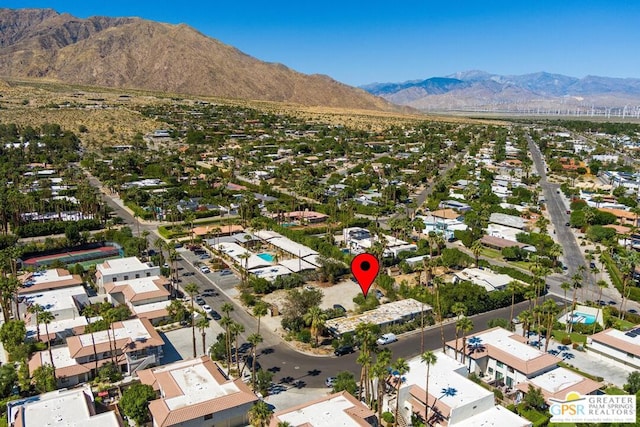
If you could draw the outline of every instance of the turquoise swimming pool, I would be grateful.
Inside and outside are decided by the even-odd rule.
[[[588,314],[579,312],[574,312],[571,316],[572,320],[570,321],[573,323],[581,323],[585,324],[590,325],[596,322],[596,317],[593,315]]]
[[[269,253],[260,253],[256,255],[267,262],[274,262],[275,256]]]

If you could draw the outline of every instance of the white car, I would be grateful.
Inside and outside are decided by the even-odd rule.
[[[206,274],[211,272],[211,271],[207,266],[204,266],[200,267],[200,269],[201,272]]]
[[[378,338],[376,342],[377,342],[378,345],[384,345],[392,343],[397,341],[398,340],[394,333],[387,333]]]
[[[206,304],[202,306],[202,308],[206,313],[210,314],[213,310],[209,305]]]

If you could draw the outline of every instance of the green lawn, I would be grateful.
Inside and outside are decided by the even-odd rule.
[[[480,255],[488,258],[502,260],[502,256],[501,252],[496,250],[484,247],[483,247],[481,251]]]
[[[614,386],[610,386],[605,389],[605,393],[609,395],[627,395],[628,393],[622,389],[619,388]]]
[[[572,342],[574,342],[584,344],[586,343],[587,336],[582,334],[572,332],[572,333],[568,334],[563,330],[554,330],[553,332],[553,336],[556,341],[561,342],[562,338],[567,335],[571,336]]]

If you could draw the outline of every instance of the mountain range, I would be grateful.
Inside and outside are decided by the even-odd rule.
[[[82,19],[49,9],[0,9],[0,76],[11,78],[44,78],[65,83],[127,89],[141,89],[179,94],[207,96],[235,99],[286,102],[300,105],[386,111],[408,111],[407,107],[425,111],[475,111],[601,114],[609,114],[613,111],[640,117],[640,80],[590,76],[579,78],[543,72],[514,76],[505,76],[479,71],[460,72],[452,75],[398,83],[376,83],[357,88],[336,81],[325,75],[305,75],[280,64],[263,62],[183,24],[173,25],[136,18],[93,17]]]
[[[584,112],[626,108],[630,111],[640,106],[640,79],[590,76],[579,78],[543,72],[521,75],[500,75],[474,70],[441,77],[434,77],[423,80],[416,80],[399,83],[374,83],[361,87],[370,93],[384,98],[396,104],[408,106],[421,110],[464,110],[509,111],[539,110],[552,111],[575,111],[580,108]]]
[[[263,62],[217,40],[207,36],[186,25],[173,25],[135,18],[92,17],[81,19],[49,9],[0,9],[0,76],[19,78],[45,78],[66,83],[119,88],[142,89],[174,93],[237,99],[275,101],[306,105],[357,109],[398,111],[400,108],[361,89],[348,86],[323,75],[308,75],[297,72],[281,64]]]

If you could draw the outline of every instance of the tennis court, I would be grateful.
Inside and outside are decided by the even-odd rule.
[[[69,251],[41,256],[32,257],[23,261],[23,265],[30,267],[46,267],[55,263],[60,262],[66,265],[73,265],[77,263],[83,264],[84,263],[92,264],[104,259],[119,257],[122,255],[120,249],[114,246],[107,245],[90,249],[74,251]]]

